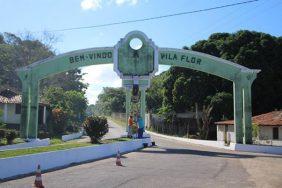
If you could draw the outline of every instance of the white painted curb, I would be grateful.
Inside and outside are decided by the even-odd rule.
[[[176,140],[181,141],[188,143],[196,144],[223,149],[248,152],[262,153],[275,154],[282,155],[282,147],[280,146],[268,146],[256,145],[244,144],[240,144],[230,143],[230,146],[226,146],[225,147],[224,142],[219,141],[205,140],[192,139],[177,137],[164,135],[146,130],[149,134],[155,135],[161,137],[172,140]]]
[[[0,151],[7,150],[16,149],[33,148],[33,147],[48,146],[50,143],[50,139],[48,138],[44,139],[41,140],[39,139],[32,140],[29,142],[17,144],[8,145],[6,146],[2,146],[0,147]]]
[[[241,144],[235,144],[235,150],[238,151],[252,152],[263,153],[273,154],[282,155],[282,146],[267,146],[257,145]]]
[[[67,141],[79,138],[83,135],[83,134],[82,130],[81,132],[73,133],[74,134],[63,135],[62,137],[62,141]]]
[[[66,166],[71,164],[84,162],[86,161],[95,160],[116,155],[118,150],[122,153],[126,152],[130,152],[138,149],[143,148],[143,143],[148,143],[149,146],[151,142],[150,137],[145,139],[138,139],[130,141],[118,142],[107,144],[75,148],[71,149],[41,153],[29,155],[20,156],[0,159],[0,180],[17,176],[31,173],[35,172],[37,165],[40,164],[42,170],[46,170]]]

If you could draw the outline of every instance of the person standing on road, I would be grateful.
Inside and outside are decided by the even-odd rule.
[[[128,137],[131,138],[132,136],[133,122],[133,118],[131,114],[128,119]]]
[[[138,131],[138,137],[139,139],[143,137],[144,127],[144,122],[141,116],[139,115],[137,119]]]

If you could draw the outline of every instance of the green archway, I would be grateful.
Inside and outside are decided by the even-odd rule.
[[[22,83],[22,102],[21,125],[21,137],[28,138],[37,138],[38,116],[38,88],[40,80],[51,75],[70,70],[76,68],[86,66],[104,64],[114,64],[114,69],[123,81],[123,85],[126,89],[126,111],[128,117],[130,109],[131,97],[131,89],[134,84],[138,84],[141,90],[141,116],[145,117],[145,90],[149,87],[151,77],[157,72],[159,64],[175,66],[187,68],[204,72],[224,78],[233,82],[234,112],[236,143],[252,143],[252,135],[251,118],[252,114],[251,97],[251,86],[259,70],[253,70],[231,62],[226,60],[202,53],[186,50],[166,48],[159,48],[143,33],[139,31],[134,31],[129,33],[113,47],[99,48],[94,48],[70,52],[36,62],[26,67],[21,68],[17,70]],[[142,42],[142,46],[137,50],[132,49],[129,44],[133,38],[139,38]]]

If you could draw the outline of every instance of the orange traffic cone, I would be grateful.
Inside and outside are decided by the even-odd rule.
[[[38,165],[36,172],[35,182],[34,183],[34,187],[40,188],[44,188],[42,181],[41,172],[40,165]]]
[[[120,153],[118,149],[116,161],[116,166],[123,166],[121,162],[121,160],[120,156],[121,158]]]

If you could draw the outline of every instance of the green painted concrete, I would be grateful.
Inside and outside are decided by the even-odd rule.
[[[146,42],[145,38],[141,35],[137,34],[134,34],[123,40],[118,50],[118,68],[121,73],[125,76],[138,76],[149,75],[149,73],[153,72],[154,68],[154,49]],[[132,49],[129,44],[131,40],[132,39],[136,38],[137,37],[141,40],[143,44],[141,48],[142,49],[136,50]]]
[[[259,70],[253,70],[225,60],[209,55],[189,50],[185,50],[166,48],[157,48],[152,41],[148,39],[144,33],[136,31],[130,33],[114,47],[85,49],[71,52],[60,55],[43,60],[18,70],[18,74],[22,82],[22,98],[21,131],[21,137],[26,138],[37,138],[38,116],[38,95],[39,81],[48,76],[80,67],[94,65],[115,63],[115,70],[123,80],[123,85],[126,89],[126,118],[128,118],[131,108],[131,91],[133,83],[133,76],[138,76],[138,83],[141,91],[140,108],[140,115],[145,119],[146,102],[145,99],[145,90],[149,85],[152,74],[156,72],[158,68],[158,64],[182,67],[204,72],[210,74],[229,80],[233,82],[234,112],[236,143],[243,143],[247,144],[252,142],[252,133],[251,118],[252,114],[251,97],[251,86]],[[143,46],[138,50],[133,50],[129,45],[130,40],[137,37],[143,42]]]

